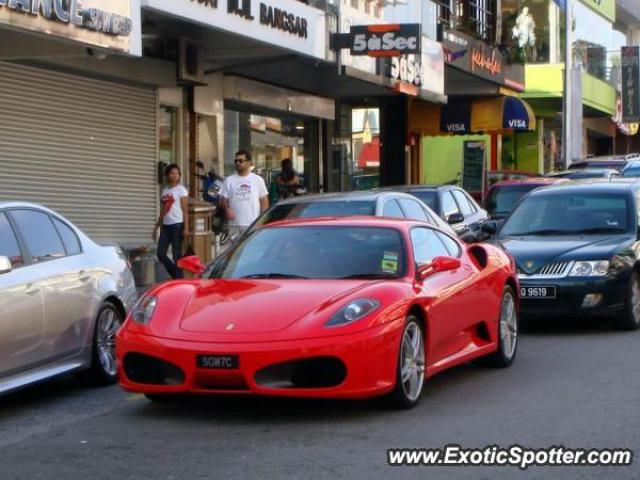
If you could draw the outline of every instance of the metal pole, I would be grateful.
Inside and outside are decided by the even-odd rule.
[[[573,0],[565,0],[565,31],[564,80],[563,103],[563,118],[562,127],[563,139],[562,137],[563,165],[564,169],[568,168],[572,160],[572,134],[573,121],[580,121],[580,119],[572,119],[571,113],[573,101],[573,97],[571,76],[573,66],[572,53],[572,6]]]

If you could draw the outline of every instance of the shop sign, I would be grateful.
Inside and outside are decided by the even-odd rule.
[[[621,50],[622,86],[622,123],[635,123],[640,122],[640,47],[634,46],[633,47],[623,46]]]
[[[471,51],[471,71],[474,72],[481,71],[494,76],[501,75],[503,68],[503,61],[502,56],[496,48],[488,46],[484,44],[478,44]]]
[[[422,40],[421,55],[416,55],[410,54],[383,60],[383,62],[388,62],[388,66],[383,68],[389,77],[399,82],[416,86],[424,90],[442,95],[444,94],[444,63],[442,49],[439,43],[423,35]]]
[[[249,38],[317,58],[326,59],[326,16],[317,9],[304,4],[296,0],[272,0],[268,1],[246,0],[141,0],[142,7],[172,15],[195,23]]]
[[[357,9],[350,6],[349,2],[341,5],[340,16],[340,32],[350,32],[352,25],[370,25],[378,23],[382,23],[379,19],[372,15]],[[366,56],[351,56],[349,49],[345,49],[341,51],[340,58],[342,65],[346,66],[375,75],[379,74],[377,66],[378,59]]]
[[[443,46],[446,63],[474,75],[499,84],[505,84],[506,79],[505,74],[506,64],[503,56],[499,49],[459,32],[445,31],[443,37]]]
[[[350,52],[352,56],[359,55],[363,55],[375,57],[390,57],[399,56],[405,54],[420,54],[421,50],[421,24],[391,24],[389,25],[362,25],[352,26],[350,32]]]
[[[0,0],[0,23],[71,39],[90,45],[139,55],[139,39],[140,29],[137,3],[126,0],[57,0]]]

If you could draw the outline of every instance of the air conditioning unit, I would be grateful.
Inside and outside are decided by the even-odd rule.
[[[195,42],[185,39],[178,40],[177,71],[177,81],[180,83],[204,85],[204,77],[203,50],[201,45]]]

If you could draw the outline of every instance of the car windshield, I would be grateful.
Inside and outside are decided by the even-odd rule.
[[[212,269],[210,278],[238,279],[243,278],[291,278],[334,279],[388,279],[398,278],[404,275],[406,262],[401,233],[395,229],[378,227],[334,226],[288,226],[284,227],[266,228],[257,230],[240,241],[233,251]]]
[[[337,200],[333,201],[304,202],[294,203],[277,204],[259,218],[256,225],[265,225],[277,221],[298,218],[311,218],[327,216],[340,217],[356,215],[362,215],[371,216],[375,215],[375,201],[371,200],[347,201],[349,200]]]
[[[640,167],[632,167],[634,168],[629,168],[624,170],[622,174],[623,177],[640,177]]]
[[[496,187],[492,189],[487,197],[486,204],[486,208],[488,213],[493,216],[498,215],[507,215],[511,210],[524,195],[529,192],[540,186],[540,185],[531,184],[533,185],[525,184],[527,185],[508,185]]]
[[[430,208],[437,213],[438,209],[437,200],[438,196],[436,191],[411,191],[407,193],[409,193],[417,198],[426,204]]]
[[[536,194],[524,199],[512,213],[499,232],[499,238],[526,235],[559,235],[582,234],[623,233],[628,231],[632,222],[629,215],[630,210],[626,195],[620,194],[561,192],[554,192],[545,194]]]

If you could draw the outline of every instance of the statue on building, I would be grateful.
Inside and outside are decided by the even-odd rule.
[[[536,61],[536,49],[535,51],[536,39],[535,30],[536,26],[535,22],[529,11],[529,7],[524,7],[516,19],[515,24],[512,30],[512,38],[517,39],[518,48],[523,51],[524,61]]]

